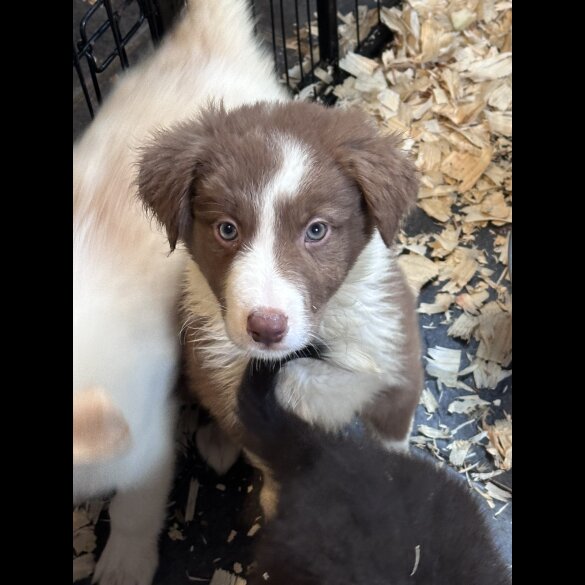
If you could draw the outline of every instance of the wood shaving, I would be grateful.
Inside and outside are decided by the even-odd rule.
[[[227,538],[226,542],[230,543],[234,540],[237,535],[237,531],[232,529],[229,534]]]
[[[509,251],[508,251],[510,239],[510,232],[504,236],[502,235],[496,237],[494,243],[494,250],[498,255],[498,262],[506,266],[508,265],[508,261]]]
[[[508,502],[511,498],[511,493],[499,487],[491,482],[486,482],[485,486],[487,494],[492,498],[504,502]]]
[[[421,289],[424,285],[438,276],[439,272],[438,266],[431,260],[423,256],[416,254],[403,254],[398,257],[398,264],[405,274],[407,281],[415,295],[418,295]]]
[[[355,53],[349,52],[339,62],[339,67],[345,71],[356,77],[365,76],[370,76],[378,69],[379,65],[376,61]]]
[[[73,582],[79,581],[83,579],[87,578],[92,575],[95,567],[95,560],[93,554],[83,554],[73,559]]]
[[[462,293],[455,298],[455,303],[466,312],[465,316],[469,318],[478,314],[482,306],[489,297],[489,292],[484,290],[474,293]],[[469,322],[460,324],[460,326],[471,325],[471,322]],[[479,319],[475,319],[475,326],[479,325]]]
[[[457,248],[462,229],[451,226],[447,226],[441,233],[434,236],[434,241],[430,244],[431,252],[431,257],[436,258],[444,258],[453,252]]]
[[[511,109],[512,103],[512,89],[509,80],[506,80],[491,86],[490,90],[486,94],[487,101],[488,105],[499,111],[504,112]],[[492,112],[486,111],[486,115]]]
[[[497,225],[503,225],[512,221],[512,211],[511,207],[507,205],[504,196],[501,192],[495,192],[485,197],[480,205],[465,206],[461,210],[465,215],[464,222],[478,222],[491,221]]]
[[[435,412],[438,408],[438,403],[436,399],[430,390],[425,387],[422,392],[420,402],[424,407],[427,412],[431,414]]]
[[[189,523],[193,520],[196,507],[197,497],[198,496],[199,484],[197,480],[191,477],[189,488],[186,506],[185,511],[185,522]]]
[[[451,208],[455,201],[455,196],[448,196],[446,197],[432,197],[419,200],[418,206],[426,212],[431,217],[441,222],[447,222],[452,216],[452,210]]]
[[[471,475],[474,480],[485,481],[486,479],[490,479],[504,473],[504,470],[500,469],[496,469],[496,470],[490,472],[480,473],[472,473]]]
[[[443,286],[441,290],[455,294],[462,289],[475,275],[479,267],[478,261],[479,253],[477,250],[468,248],[459,247],[442,263],[438,279],[449,281]]]
[[[511,76],[512,70],[512,56],[511,52],[507,52],[499,54],[496,49],[495,53],[484,59],[478,60],[471,63],[467,69],[462,72],[462,75],[469,78],[474,81],[487,81]],[[489,52],[494,53],[491,48]]]
[[[469,341],[473,334],[479,323],[479,317],[466,313],[462,313],[451,325],[448,330],[448,335],[457,338]]]
[[[261,525],[257,523],[256,523],[248,530],[247,535],[248,537],[252,537],[261,529]]]
[[[476,18],[475,12],[467,8],[463,8],[463,9],[452,12],[450,16],[453,27],[456,31],[461,31],[465,29],[470,25],[475,22]]]
[[[475,385],[479,388],[495,389],[500,382],[512,375],[512,370],[504,370],[498,363],[491,361],[486,361],[476,357],[474,360],[474,364],[476,367],[473,372]]]
[[[449,462],[456,467],[460,467],[464,464],[470,449],[471,445],[470,441],[464,440],[455,440],[447,447],[450,451]]]
[[[400,95],[396,92],[390,89],[385,88],[378,94],[377,98],[381,105],[388,109],[392,112],[397,112],[400,104]]]
[[[79,555],[82,553],[90,553],[94,551],[96,547],[96,539],[92,525],[88,525],[76,531],[73,538],[73,547],[75,554]]]
[[[429,357],[425,357],[427,361],[426,370],[429,376],[436,378],[447,387],[456,388],[458,382],[457,378],[459,371],[461,360],[461,350],[449,349],[438,346],[437,347],[428,349]]]
[[[448,439],[452,437],[452,432],[448,429],[440,429],[426,425],[418,425],[418,432],[424,436],[431,439]]]
[[[482,431],[469,439],[471,443],[479,443],[483,441],[483,440],[487,438],[487,433],[486,431]]]
[[[512,136],[512,115],[508,112],[495,112],[486,111],[485,114],[490,128],[493,133],[509,137]]]
[[[415,548],[415,559],[414,563],[413,568],[409,576],[413,576],[416,572],[418,568],[420,560],[420,552],[421,548],[420,545],[416,545]]]
[[[510,365],[512,358],[512,318],[511,314],[503,310],[500,304],[496,302],[490,302],[483,307],[479,316],[479,322],[476,336],[480,343],[477,352],[477,357],[489,361],[493,361],[505,367]]]
[[[209,585],[246,585],[246,580],[227,571],[221,569],[217,569],[214,573],[210,582]]]
[[[452,413],[465,414],[469,415],[476,411],[481,411],[486,409],[490,406],[490,402],[483,400],[476,395],[471,395],[469,396],[460,396],[453,400],[448,406],[448,412]]]
[[[171,540],[176,541],[181,540],[185,540],[186,537],[178,526],[176,522],[169,528],[168,532],[168,536]]]
[[[84,508],[74,508],[73,511],[73,530],[74,532],[82,528],[87,525],[91,523],[87,510]]]
[[[452,304],[455,296],[449,293],[438,292],[433,303],[421,303],[417,311],[421,313],[429,315],[441,313],[448,311]]]
[[[483,427],[487,434],[489,441],[489,445],[486,449],[493,457],[496,465],[499,469],[508,470],[512,469],[512,423],[511,418],[496,420],[494,425],[488,425],[484,423]]]

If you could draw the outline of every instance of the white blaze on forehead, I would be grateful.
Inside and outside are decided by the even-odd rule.
[[[274,141],[275,148],[280,150],[282,163],[280,168],[268,183],[264,191],[262,199],[265,211],[268,204],[272,209],[275,202],[280,199],[286,199],[294,197],[298,193],[303,180],[308,174],[310,167],[310,154],[307,147],[293,138],[285,135],[276,135]]]
[[[231,339],[241,345],[254,345],[247,332],[247,319],[250,312],[257,308],[271,308],[281,312],[288,317],[288,331],[279,346],[284,350],[299,349],[307,343],[309,338],[308,323],[306,307],[307,297],[306,291],[302,283],[289,280],[281,273],[275,257],[275,249],[279,236],[275,206],[279,200],[295,198],[311,167],[310,154],[306,147],[288,136],[278,135],[275,140],[275,147],[281,150],[281,165],[267,182],[259,198],[258,222],[255,237],[246,250],[239,254],[233,264],[227,280],[226,300],[227,306],[226,323]]]

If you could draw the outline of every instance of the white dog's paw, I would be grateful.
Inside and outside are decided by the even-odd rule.
[[[200,428],[197,432],[196,439],[197,447],[200,453],[205,460],[219,475],[223,475],[231,468],[238,458],[240,453],[240,447],[231,441],[231,439],[220,429],[216,423],[212,422]]]
[[[158,563],[158,551],[157,542],[152,543],[152,539],[134,538],[111,534],[103,552],[97,563],[92,582],[101,585],[151,585]]]

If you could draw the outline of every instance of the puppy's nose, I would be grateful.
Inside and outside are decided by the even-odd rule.
[[[253,311],[249,314],[247,322],[247,331],[254,341],[268,345],[280,342],[284,336],[287,328],[287,317],[279,311],[267,308]]]

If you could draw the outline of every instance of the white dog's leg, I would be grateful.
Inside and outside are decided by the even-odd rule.
[[[238,458],[241,450],[239,446],[235,444],[227,434],[223,432],[215,422],[211,422],[197,430],[196,442],[199,452],[205,460],[219,475],[223,475],[231,468]]]
[[[151,585],[158,563],[158,539],[165,520],[167,500],[173,477],[173,447],[170,443],[167,455],[162,458],[160,465],[149,474],[148,481],[139,487],[118,491],[109,508],[111,524],[110,535],[105,548],[97,564],[93,580],[101,585]]]

